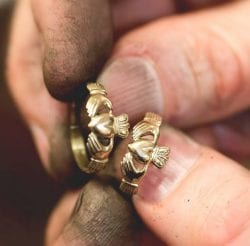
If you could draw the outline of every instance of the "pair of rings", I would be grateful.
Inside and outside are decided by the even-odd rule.
[[[128,115],[124,114],[117,116],[113,115],[112,103],[108,98],[105,88],[99,83],[89,83],[87,87],[89,94],[84,107],[74,104],[71,115],[70,124],[70,136],[72,152],[76,162],[80,169],[87,173],[95,173],[105,168],[109,160],[109,156],[113,150],[115,143],[115,137],[126,138],[129,136],[129,126]],[[124,192],[130,194],[134,194],[137,192],[139,183],[147,171],[148,167],[151,163],[160,169],[165,165],[168,159],[170,151],[170,147],[161,147],[157,146],[162,120],[160,116],[154,113],[149,112],[145,114],[144,119],[135,125],[132,130],[132,142],[128,144],[128,150],[121,162],[121,170],[123,177],[119,188]],[[88,122],[87,126],[84,122]]]

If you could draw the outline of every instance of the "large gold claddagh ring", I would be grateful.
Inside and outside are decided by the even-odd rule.
[[[152,113],[146,113],[144,119],[133,127],[132,138],[132,143],[128,144],[128,150],[123,159],[121,163],[121,169],[123,177],[120,187],[122,191],[131,195],[136,193],[138,189],[139,182],[145,174],[147,170],[150,163],[154,164],[157,168],[161,169],[166,163],[169,157],[170,149],[169,147],[161,147],[157,146],[157,142],[159,137],[159,128],[161,124],[162,120],[160,116],[156,114]]]
[[[122,138],[126,138],[129,133],[129,126],[127,114],[123,114],[116,117],[113,114],[112,105],[111,101],[107,98],[107,94],[104,86],[99,83],[90,83],[86,86],[89,92],[89,96],[85,105],[84,110],[79,109],[75,104],[73,107],[71,115],[70,135],[72,151],[77,164],[81,170],[87,173],[93,173],[99,171],[105,167],[109,159],[109,156],[114,146],[114,139],[116,135]],[[83,125],[80,118],[84,118],[88,123]],[[86,140],[85,142],[84,136],[86,136]]]

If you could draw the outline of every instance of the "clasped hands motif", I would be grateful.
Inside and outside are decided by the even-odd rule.
[[[101,84],[97,83],[91,83],[87,85],[87,87],[90,93],[90,96],[86,104],[87,113],[90,119],[88,126],[90,130],[87,141],[87,148],[91,156],[89,166],[94,170],[103,168],[108,161],[108,157],[112,150],[114,145],[114,137],[118,136],[122,138],[126,138],[129,133],[129,127],[128,118],[127,114],[123,114],[117,117],[116,118],[113,114],[111,101],[107,98],[107,94],[104,88]]]
[[[87,100],[85,109],[82,113],[88,117],[89,121],[86,129],[88,134],[86,143],[84,140],[80,122],[78,109],[76,105],[73,106],[73,110],[71,116],[70,136],[71,142],[72,152],[77,163],[80,169],[87,173],[92,173],[97,172],[104,168],[109,159],[109,156],[114,146],[114,138],[117,136],[123,138],[129,137],[129,126],[127,114],[122,114],[118,116],[114,116],[111,101],[107,98],[107,94],[103,86],[98,83],[91,83],[86,86],[90,94]],[[120,187],[122,191],[131,195],[136,193],[138,189],[138,184],[147,171],[148,167],[151,163],[160,169],[165,165],[169,157],[170,147],[160,147],[156,145],[159,137],[159,129],[163,119],[159,115],[152,113],[146,113],[144,119],[133,127],[132,136],[132,142],[128,146],[128,150],[121,163],[121,169],[123,177]]]
[[[128,145],[128,151],[125,155],[121,163],[121,167],[123,176],[124,176],[121,183],[120,188],[123,192],[130,194],[135,194],[138,188],[138,184],[140,180],[145,174],[147,170],[150,163],[153,163],[156,167],[160,169],[164,166],[167,161],[169,157],[170,149],[169,147],[161,147],[157,146],[157,142],[159,137],[159,128],[161,124],[161,117],[153,113],[146,113],[144,119],[135,126],[134,125],[132,136],[133,142]]]

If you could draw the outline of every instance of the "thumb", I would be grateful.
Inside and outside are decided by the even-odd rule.
[[[65,245],[69,246],[74,245],[143,245],[162,245],[162,243],[143,227],[135,213],[130,202],[127,201],[111,186],[99,181],[90,181],[82,190],[74,193],[69,193],[65,195],[53,213],[49,221],[48,225],[46,243],[47,245],[60,246]]]
[[[140,186],[138,194],[134,196],[133,200],[136,208],[143,220],[149,227],[153,231],[163,240],[171,245],[250,245],[250,176],[249,171],[238,164],[215,151],[211,149],[198,145],[182,134],[173,129],[165,128],[162,133],[161,144],[171,146],[171,153],[169,161],[166,167],[161,171],[156,170],[153,166],[147,173]]]

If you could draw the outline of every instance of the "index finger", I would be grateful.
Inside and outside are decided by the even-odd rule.
[[[249,24],[246,20],[250,12],[249,1],[240,1],[220,7],[193,13],[164,18],[138,28],[121,38],[115,48],[109,64],[104,70],[99,79],[106,87],[107,91],[117,113],[125,112],[129,115],[130,120],[134,122],[143,116],[146,111],[156,112],[163,116],[164,120],[180,127],[187,127],[210,122],[225,118],[248,108],[250,104],[249,96],[250,90],[249,55],[249,33],[244,31],[249,29]],[[121,96],[127,100],[121,100]]]
[[[83,82],[94,77],[101,67],[111,48],[112,38],[112,28],[109,4],[107,0],[77,0],[73,1],[59,0],[32,0],[34,16],[42,36],[43,46],[44,51],[43,58],[44,76],[45,82],[50,93],[55,97],[61,99],[67,99],[72,98]]]

